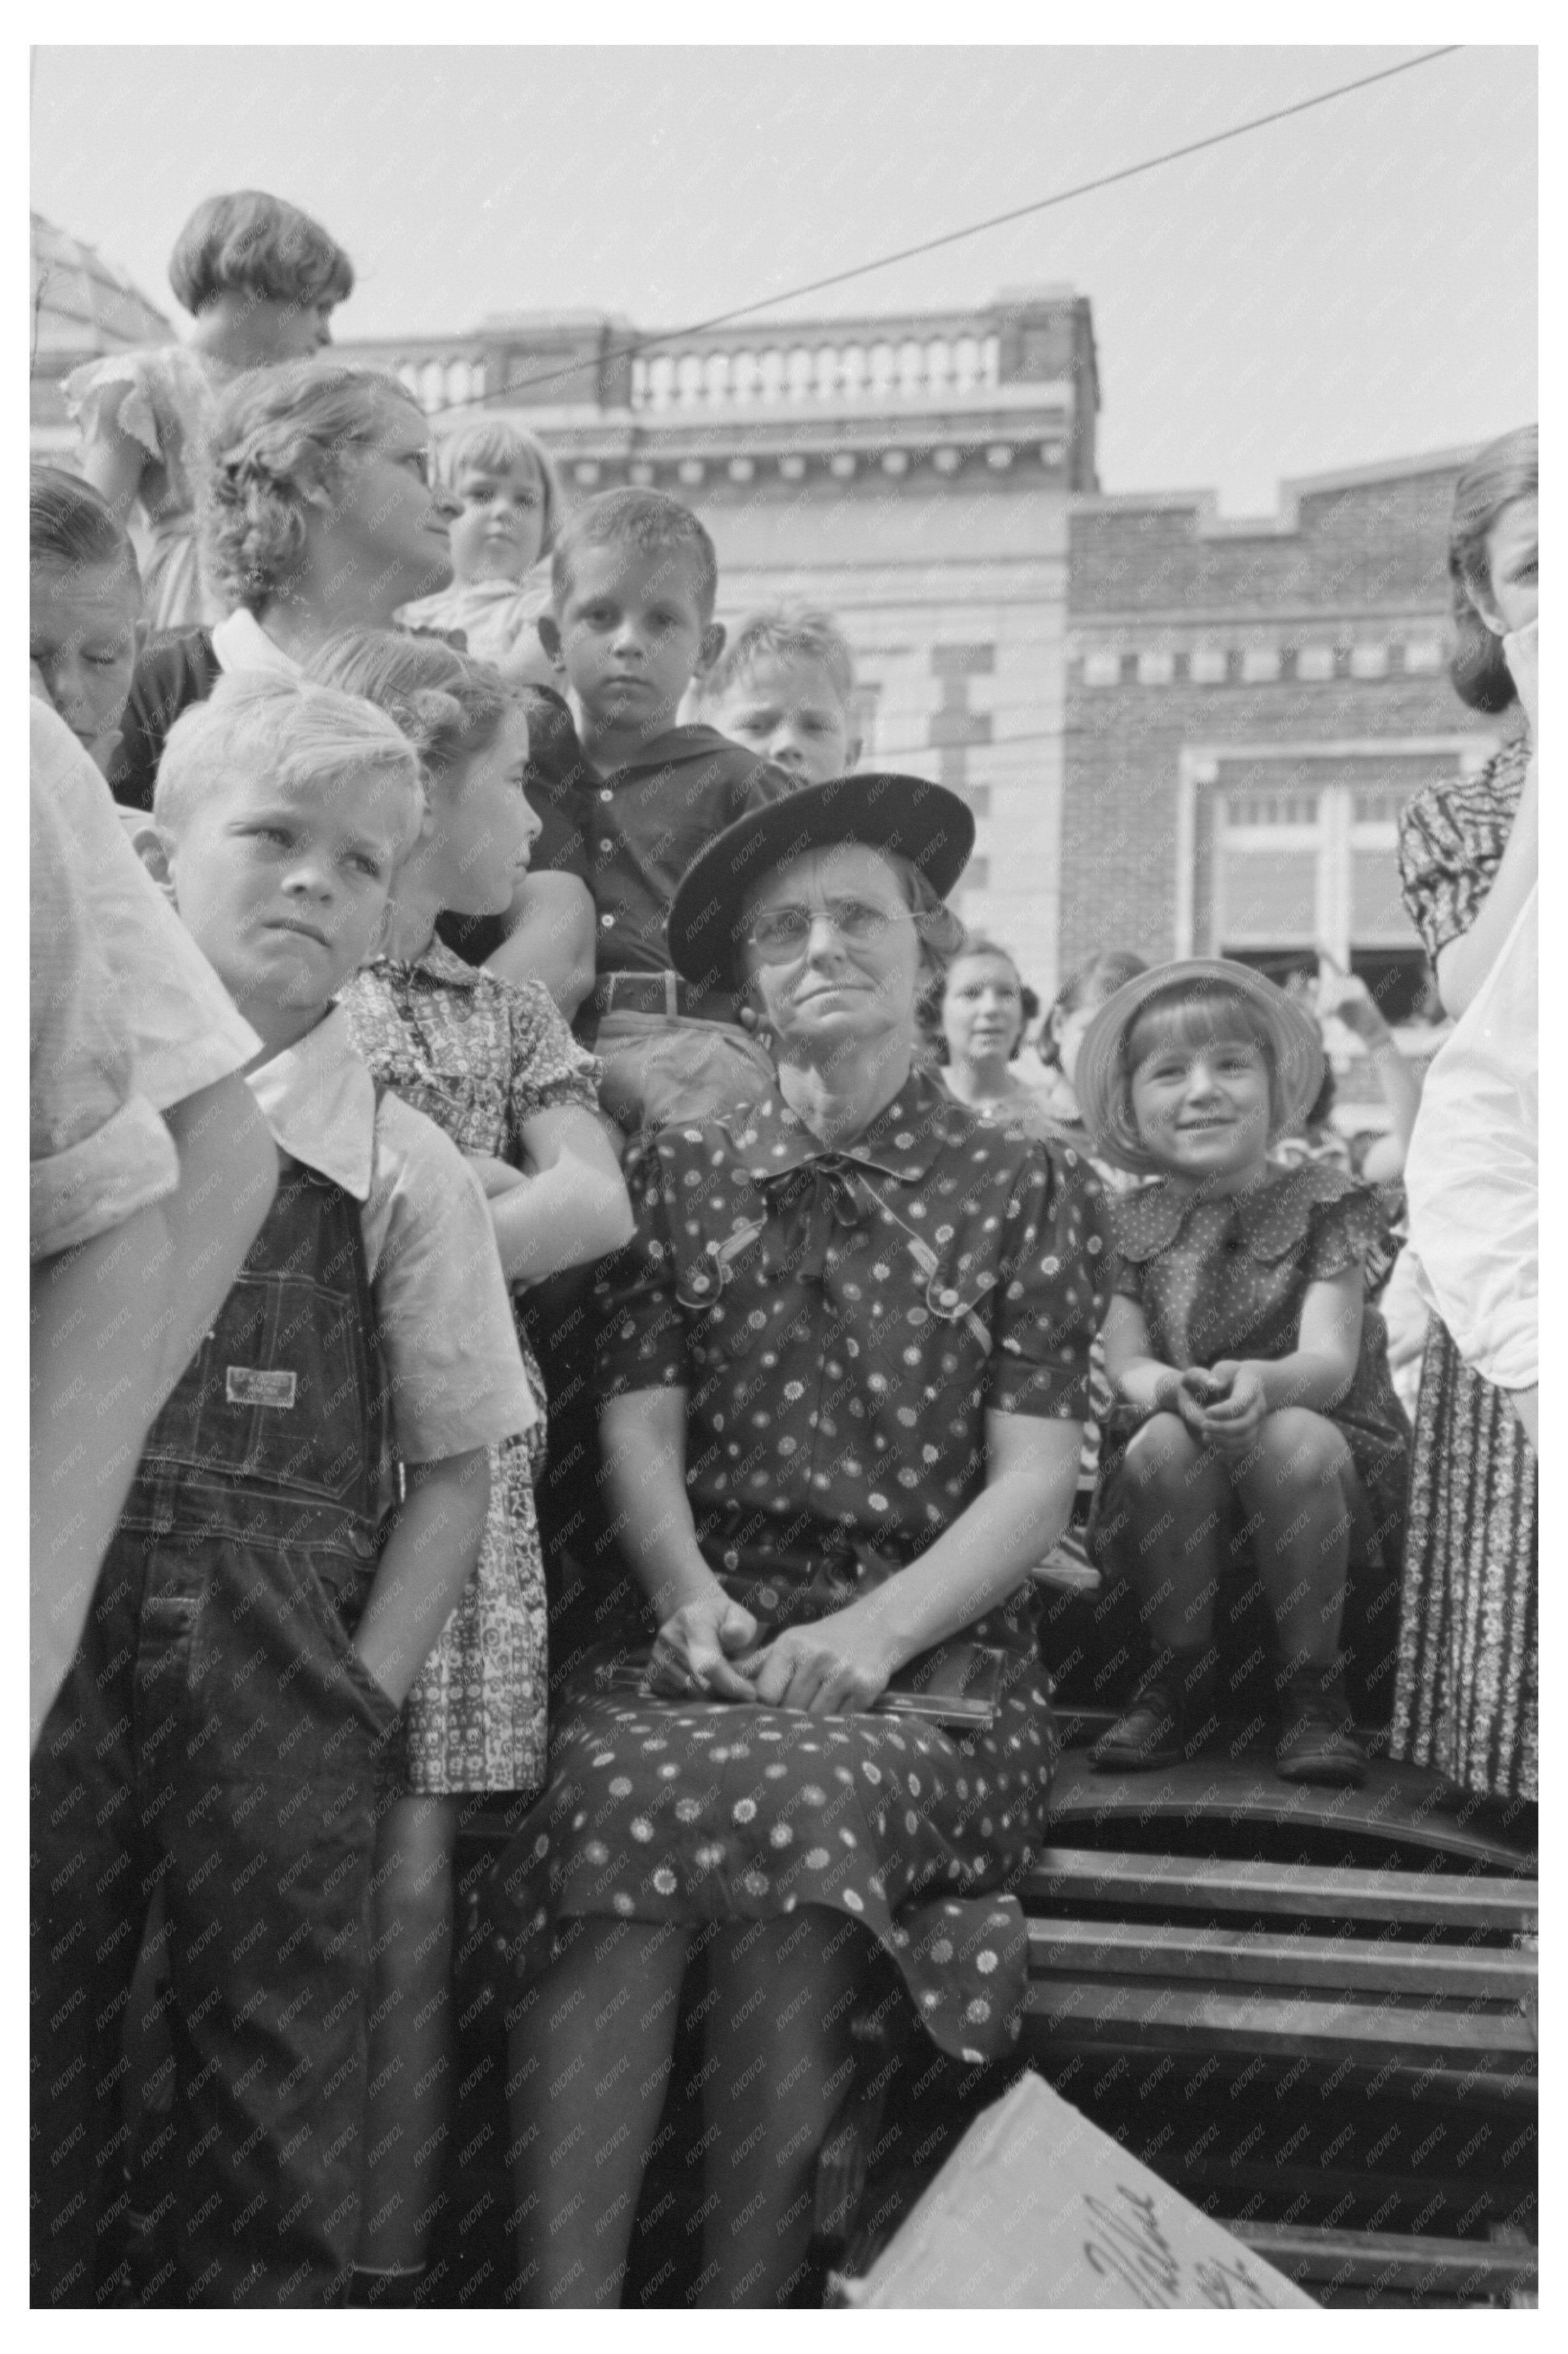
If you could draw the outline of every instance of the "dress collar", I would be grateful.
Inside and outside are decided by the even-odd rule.
[[[1278,1260],[1307,1235],[1314,1208],[1364,1190],[1341,1172],[1323,1162],[1308,1161],[1288,1169],[1271,1163],[1268,1180],[1248,1193],[1226,1197],[1177,1190],[1169,1181],[1160,1181],[1136,1193],[1112,1196],[1110,1205],[1115,1250],[1126,1261],[1145,1262],[1173,1246],[1199,1209],[1225,1211],[1227,1224],[1246,1254],[1265,1264]]]
[[[281,1150],[334,1182],[360,1202],[370,1194],[375,1142],[376,1089],[370,1071],[353,1048],[347,1016],[341,1004],[334,1003],[321,1022],[301,1040],[248,1075],[251,1090]]]
[[[383,954],[373,960],[367,970],[398,975],[422,974],[442,984],[477,990],[482,976],[482,969],[467,963],[435,933],[428,943],[416,958],[405,960]]]
[[[589,782],[609,784],[641,776],[647,770],[664,770],[676,765],[722,753],[732,758],[745,749],[715,729],[702,722],[675,726],[650,740],[636,756],[600,776],[590,772]],[[774,773],[766,762],[758,759],[755,766],[765,775]]]
[[[776,1091],[722,1123],[743,1165],[758,1182],[819,1161],[847,1161],[905,1182],[916,1182],[926,1176],[940,1151],[983,1125],[923,1074],[913,1071],[901,1091],[852,1146],[823,1145]]]
[[[269,637],[251,611],[240,607],[213,627],[210,637],[214,654],[223,673],[273,672],[293,679],[302,676],[301,666]]]

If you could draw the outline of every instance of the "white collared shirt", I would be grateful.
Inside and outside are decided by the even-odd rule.
[[[389,1383],[397,1450],[406,1462],[429,1462],[496,1443],[531,1428],[538,1411],[524,1374],[488,1206],[475,1173],[448,1138],[429,1119],[388,1092],[377,1098],[369,1069],[353,1051],[346,1013],[335,1004],[310,1034],[250,1074],[249,1084],[281,1150],[338,1183],[360,1204],[366,1257]]]
[[[1406,1164],[1412,1246],[1419,1263],[1420,1289],[1446,1324],[1464,1359],[1487,1380],[1504,1389],[1531,1389],[1538,1381],[1539,1297],[1539,1143],[1538,886],[1533,889],[1482,986],[1430,1066]]]

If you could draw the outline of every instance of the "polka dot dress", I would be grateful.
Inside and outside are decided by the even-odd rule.
[[[1382,1209],[1372,1191],[1321,1162],[1271,1170],[1265,1184],[1246,1195],[1206,1201],[1180,1193],[1163,1182],[1116,1200],[1112,1207],[1116,1289],[1142,1307],[1156,1357],[1175,1367],[1209,1366],[1221,1358],[1277,1359],[1298,1346],[1302,1301],[1308,1285],[1378,1260],[1386,1244]],[[1350,1390],[1325,1415],[1344,1435],[1383,1538],[1361,1542],[1358,1558],[1367,1566],[1397,1563],[1402,1548],[1409,1426],[1388,1373],[1386,1331],[1377,1310],[1364,1309],[1359,1360]],[[1102,1512],[1115,1512],[1112,1487],[1125,1451],[1128,1425],[1111,1435],[1099,1499]]]
[[[852,1151],[826,1153],[777,1098],[715,1126],[666,1130],[641,1144],[629,1165],[638,1234],[602,1281],[601,1394],[677,1386],[687,1394],[687,1479],[702,1551],[726,1590],[772,1633],[842,1607],[918,1555],[980,1491],[986,1410],[1078,1420],[1086,1410],[1089,1341],[1103,1306],[1105,1250],[1100,1194],[1075,1156],[986,1128],[917,1075]],[[550,1786],[496,1869],[486,1908],[510,1969],[524,1980],[544,1969],[586,1916],[698,1923],[825,1906],[859,1921],[894,1961],[933,2041],[958,2056],[995,2058],[1013,2048],[1025,1990],[1027,1935],[1013,1888],[1042,1844],[1054,1745],[1028,1587],[969,1630],[1005,1654],[1004,1699],[991,1731],[961,1738],[912,1719],[640,1699],[602,1690],[590,1658],[570,1677],[552,1739]],[[646,1657],[652,1630],[628,1581],[604,1597],[605,1657]]]

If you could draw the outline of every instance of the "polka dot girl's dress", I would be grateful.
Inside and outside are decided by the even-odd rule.
[[[852,1150],[825,1150],[776,1097],[716,1125],[667,1129],[640,1142],[628,1166],[638,1232],[602,1278],[601,1394],[677,1387],[687,1393],[687,1479],[700,1544],[726,1592],[758,1619],[761,1638],[846,1606],[922,1553],[980,1492],[986,1411],[1078,1420],[1086,1411],[1088,1346],[1104,1301],[1102,1203],[1076,1156],[988,1128],[917,1075]],[[1026,1982],[1026,1930],[1014,1887],[1042,1845],[1054,1749],[1029,1585],[1022,1586],[968,1631],[1004,1654],[1002,1704],[992,1730],[962,1737],[911,1718],[650,1699],[603,1688],[606,1661],[647,1659],[654,1629],[630,1576],[605,1567],[604,1648],[568,1681],[552,1742],[549,1787],[496,1868],[483,1907],[509,1969],[524,1981],[543,1971],[591,1916],[695,1924],[823,1906],[861,1921],[895,1966],[931,2037],[947,2052],[974,2060],[1005,2055],[1018,2036]]]
[[[1356,1266],[1365,1274],[1385,1264],[1388,1236],[1376,1193],[1322,1162],[1308,1160],[1290,1169],[1271,1165],[1265,1183],[1243,1195],[1206,1200],[1160,1181],[1113,1202],[1114,1287],[1143,1310],[1155,1357],[1179,1369],[1211,1366],[1220,1359],[1277,1360],[1298,1347],[1302,1300],[1308,1287]],[[1386,1331],[1377,1309],[1363,1309],[1360,1352],[1351,1388],[1325,1415],[1347,1441],[1361,1492],[1350,1563],[1343,1648],[1352,1658],[1351,1690],[1359,1710],[1387,1712],[1391,1696],[1387,1681],[1364,1682],[1393,1634],[1392,1596],[1402,1557],[1410,1430],[1388,1368]],[[1097,1553],[1102,1529],[1121,1512],[1120,1472],[1136,1415],[1120,1407],[1107,1432],[1089,1546]]]

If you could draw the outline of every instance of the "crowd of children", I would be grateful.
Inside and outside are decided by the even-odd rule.
[[[36,467],[31,485],[33,1451],[33,2302],[52,2306],[130,2298],[125,2228],[153,2114],[179,2154],[166,2264],[136,2296],[221,2306],[410,2302],[428,2264],[450,2099],[454,1850],[465,1805],[527,1799],[546,1784],[550,1712],[604,1543],[587,1273],[632,1236],[621,1159],[629,1137],[735,1113],[773,1083],[768,1035],[729,968],[677,971],[664,926],[682,875],[727,826],[856,768],[864,731],[849,642],[830,614],[772,610],[725,631],[715,546],[692,510],[655,490],[611,490],[568,508],[546,451],[512,423],[485,418],[438,440],[396,380],[313,356],[354,273],[334,239],[290,206],[249,191],[204,204],[181,235],[171,276],[196,324],[189,343],[74,378],[81,473]],[[1272,1631],[1276,1769],[1287,1779],[1343,1787],[1367,1772],[1356,1723],[1388,1722],[1393,1612],[1370,1629],[1401,1570],[1410,1437],[1375,1298],[1391,1265],[1385,1200],[1334,1160],[1318,1027],[1298,1001],[1239,964],[1097,957],[1051,1006],[1032,1078],[1015,1062],[1034,1003],[1009,949],[971,938],[928,1008],[932,1062],[969,1113],[1098,1172],[1112,1219],[1115,1293],[1096,1353],[1097,1441],[1085,1453],[1077,1557],[1132,1591],[1148,1651],[1139,1681],[1091,1755],[1109,1773],[1190,1759],[1234,1732],[1220,1589],[1252,1580]],[[151,2111],[132,2058],[155,1945],[176,2096]],[[1334,995],[1384,1070],[1397,1133],[1373,1176],[1393,1180],[1415,1108],[1381,1024],[1348,985]],[[1532,1766],[1483,1786],[1532,1799]],[[83,1406],[102,1435],[85,1477]],[[847,940],[865,910],[832,910]]]

